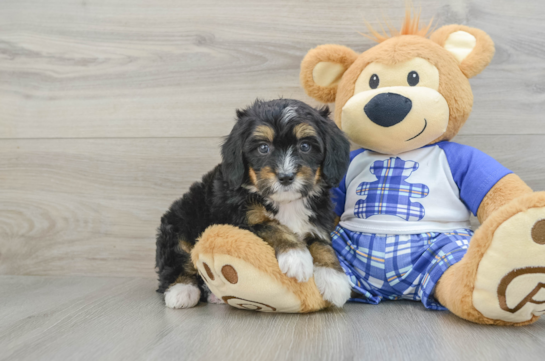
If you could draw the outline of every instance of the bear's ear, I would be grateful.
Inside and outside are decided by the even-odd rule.
[[[430,39],[438,44],[455,56],[459,63],[461,71],[469,78],[478,74],[488,66],[493,57],[495,50],[494,44],[491,38],[482,30],[461,25],[448,25],[440,28],[431,35]]]
[[[336,96],[337,88],[339,82],[345,72],[357,58],[357,54],[351,49],[340,45],[321,45],[309,51],[304,58],[301,64],[301,68],[300,79],[303,87],[308,95],[321,102],[326,103],[333,102]]]

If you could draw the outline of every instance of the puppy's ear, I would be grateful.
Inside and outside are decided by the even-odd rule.
[[[237,122],[228,136],[222,146],[222,171],[224,179],[228,183],[230,188],[233,189],[239,188],[242,184],[245,171],[243,152],[244,137],[243,132],[243,126],[241,118],[243,111],[236,111],[239,118]]]
[[[236,109],[236,114],[238,119],[242,118],[243,117],[247,114],[247,110],[245,109]]]
[[[323,103],[333,102],[336,96],[338,84],[346,70],[350,67],[357,57],[356,52],[344,46],[331,44],[329,45],[322,45],[309,51],[304,58],[301,64],[300,80],[303,87],[309,96]]]
[[[343,132],[341,131],[331,119],[325,117],[323,124],[325,129],[325,155],[322,167],[322,172],[324,180],[332,187],[336,187],[343,178],[349,166],[350,148],[350,144]]]
[[[331,112],[330,108],[326,105],[316,110],[320,113],[320,115],[323,117],[327,119],[328,119],[331,113]]]

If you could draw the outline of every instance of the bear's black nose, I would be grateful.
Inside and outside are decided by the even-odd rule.
[[[397,124],[403,121],[412,108],[412,101],[408,98],[396,93],[383,93],[375,96],[365,105],[364,110],[369,119],[378,125],[384,127],[389,127]]]

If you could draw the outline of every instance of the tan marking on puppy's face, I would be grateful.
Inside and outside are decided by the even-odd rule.
[[[320,181],[321,177],[321,167],[318,167],[318,169],[316,171],[314,179],[314,183],[316,184]]]
[[[256,185],[257,183],[257,177],[254,169],[250,167],[249,168],[249,172],[248,170],[249,178],[250,180],[253,185]]]
[[[258,181],[261,180],[274,180],[276,176],[274,172],[271,167],[267,166],[265,167],[263,167],[258,173]]]
[[[315,184],[316,182],[316,176],[314,172],[310,167],[306,166],[301,166],[300,168],[295,175],[295,181],[293,182],[298,182],[306,184]]]
[[[397,154],[421,147],[440,137],[447,129],[449,118],[449,107],[444,97],[437,91],[439,87],[439,70],[427,60],[418,57],[394,65],[390,65],[374,62],[367,65],[356,80],[354,94],[343,107],[341,118],[341,127],[353,142],[380,153],[391,154]]]
[[[253,133],[253,136],[257,139],[272,143],[274,139],[275,133],[274,129],[268,126],[264,125],[260,125],[255,128],[255,129]]]
[[[296,176],[299,176],[306,179],[314,177],[314,173],[310,167],[306,166],[302,166],[298,172],[297,171]]]
[[[271,167],[267,166],[259,170],[256,175],[256,185],[259,190],[262,190],[266,188],[270,188],[273,187],[276,182],[276,175],[272,169]]]
[[[293,131],[295,136],[299,139],[302,139],[308,137],[317,137],[317,134],[315,129],[310,125],[305,123],[301,123],[294,127]]]

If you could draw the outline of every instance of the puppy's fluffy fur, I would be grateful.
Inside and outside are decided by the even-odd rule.
[[[204,230],[212,224],[229,224],[254,232],[274,248],[281,270],[288,276],[305,282],[315,273],[316,281],[324,297],[335,304],[342,305],[350,293],[348,283],[339,282],[345,276],[330,244],[330,233],[334,227],[334,213],[329,194],[330,189],[338,184],[346,172],[349,160],[349,142],[329,117],[329,109],[325,107],[317,110],[297,100],[282,99],[265,102],[259,100],[246,109],[237,111],[237,122],[222,146],[222,163],[204,176],[201,182],[196,182],[182,198],[174,202],[162,218],[157,237],[156,264],[159,276],[159,292],[174,290],[188,294],[166,295],[167,305],[174,308],[193,307],[198,301],[196,294],[200,293],[200,301],[210,299],[210,293],[190,260],[191,250]]]

